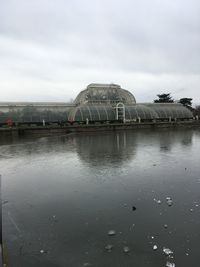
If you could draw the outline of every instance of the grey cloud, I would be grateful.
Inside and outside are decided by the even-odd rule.
[[[100,0],[72,0],[8,0],[1,3],[0,16],[0,70],[2,74],[0,80],[0,86],[6,88],[9,93],[15,90],[11,97],[31,97],[43,100],[48,97],[48,87],[52,93],[57,89],[60,96],[56,95],[56,99],[75,97],[73,96],[88,83],[97,81],[106,82],[116,82],[133,89],[139,99],[149,101],[161,88],[166,88],[179,97],[183,93],[196,99],[200,98],[199,87],[200,63],[200,55],[199,51],[200,43],[200,2],[196,0],[188,1],[184,0],[164,1],[155,0],[151,1],[147,0]],[[8,94],[4,93],[4,98],[9,98]],[[11,76],[16,81],[11,83]],[[30,91],[35,90],[33,95]],[[182,87],[183,91],[179,91]]]

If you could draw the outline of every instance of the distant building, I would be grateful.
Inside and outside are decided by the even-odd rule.
[[[86,121],[87,118],[90,121],[111,121],[118,120],[122,121],[153,120],[176,120],[191,119],[193,116],[191,112],[186,108],[182,105],[177,103],[162,103],[157,104],[153,103],[147,103],[137,104],[134,96],[128,91],[115,84],[89,84],[85,90],[81,91],[77,97],[74,102],[75,106],[70,109],[69,114],[69,120],[74,121]]]
[[[73,122],[83,122],[92,123],[90,122],[106,121],[110,122],[115,121],[125,122],[130,121],[146,121],[161,120],[159,121],[168,120],[186,120],[194,118],[192,112],[181,104],[177,103],[136,103],[136,100],[132,93],[127,90],[123,89],[118,85],[114,84],[99,84],[93,83],[88,85],[86,89],[80,92],[72,104],[63,102],[64,103],[54,102],[0,102],[0,123],[5,123],[8,119],[12,119],[15,122],[43,122],[45,119],[45,122],[68,121]]]

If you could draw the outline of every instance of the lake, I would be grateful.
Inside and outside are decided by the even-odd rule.
[[[79,134],[74,134],[37,138],[32,137],[20,138],[0,138],[0,172],[2,176],[3,212],[3,238],[10,267],[77,267],[81,266],[102,267],[149,267],[172,266],[199,267],[200,219],[200,130],[181,129],[181,130],[158,129],[156,130],[143,130]]]

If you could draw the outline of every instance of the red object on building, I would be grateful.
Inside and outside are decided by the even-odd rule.
[[[13,123],[12,119],[7,119],[6,124],[7,122],[7,125],[11,127],[13,124]]]

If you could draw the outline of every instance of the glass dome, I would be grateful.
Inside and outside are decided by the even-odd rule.
[[[113,84],[91,84],[87,86],[87,88],[79,93],[74,102],[76,105],[88,103],[107,104],[109,103],[112,104],[116,103],[121,102],[125,104],[136,104],[136,102],[135,98],[130,92],[126,90],[121,88],[119,85]]]
[[[93,83],[88,85],[86,89],[80,92],[74,102],[74,107],[71,108],[69,112],[69,117],[68,117],[70,121],[110,121],[121,120],[134,121],[140,119],[144,121],[152,120],[157,119],[161,120],[172,119],[191,119],[193,115],[190,110],[180,104],[174,103],[145,103],[137,104],[134,96],[128,91],[115,84],[101,84]]]

